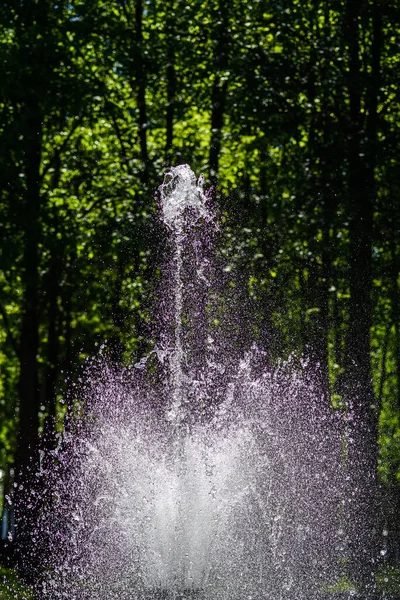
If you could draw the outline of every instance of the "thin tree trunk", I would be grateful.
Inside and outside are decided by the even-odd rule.
[[[28,118],[28,132],[26,138],[25,165],[26,185],[24,227],[25,242],[22,278],[24,289],[22,307],[22,322],[20,338],[20,370],[18,386],[19,396],[19,424],[15,462],[17,489],[15,498],[17,533],[17,549],[20,557],[27,554],[29,550],[32,524],[35,517],[27,507],[32,489],[36,465],[38,446],[39,408],[40,403],[38,366],[39,336],[39,248],[41,233],[40,217],[41,207],[41,200],[39,179],[40,175],[42,131],[42,118],[35,98],[31,98],[26,110],[31,112]]]
[[[62,299],[62,305],[64,316],[64,325],[65,347],[63,359],[63,369],[66,376],[66,384],[64,392],[64,396],[67,404],[64,422],[64,430],[68,431],[70,427],[73,413],[73,404],[72,389],[73,375],[72,371],[73,367],[73,358],[72,323],[72,302],[73,290],[72,285],[67,283],[66,288],[66,293]],[[73,262],[71,258],[69,262]]]
[[[142,184],[147,184],[149,180],[149,160],[147,140],[148,117],[147,114],[146,89],[146,71],[144,62],[143,43],[143,0],[133,0],[133,9],[131,3],[121,2],[121,8],[123,9],[130,34],[133,48],[129,45],[127,49],[128,53],[133,51],[133,55],[132,68],[130,73],[131,77],[131,87],[136,99],[138,111],[138,133],[140,149],[140,154],[142,165],[141,178]]]
[[[396,250],[396,224],[393,218],[392,224],[391,239],[391,265],[390,269],[391,289],[391,303],[392,321],[395,331],[395,346],[394,351],[396,375],[397,401],[398,408],[400,411],[400,292],[398,283],[399,271],[399,263]]]
[[[47,290],[48,298],[48,326],[47,359],[44,389],[45,395],[44,404],[47,408],[47,415],[44,427],[43,442],[46,449],[51,450],[55,447],[56,441],[56,410],[57,382],[59,370],[59,334],[58,327],[60,312],[58,305],[59,291],[59,275],[61,270],[58,258],[53,258],[49,273]]]
[[[211,92],[211,136],[209,156],[209,169],[211,182],[216,185],[218,179],[219,161],[221,149],[222,133],[224,122],[224,114],[227,95],[228,81],[224,72],[228,66],[228,43],[229,21],[229,15],[228,11],[229,5],[225,5],[224,0],[220,0],[216,18],[217,23],[216,30],[216,47],[214,59],[215,69],[215,75]]]
[[[173,7],[173,3],[172,1],[170,9],[167,13],[165,33],[167,42],[167,67],[166,71],[167,81],[167,95],[166,118],[166,143],[165,150],[167,162],[171,163],[171,158],[173,142],[174,126],[174,117],[175,105],[176,85],[175,60],[175,51],[174,46],[176,42],[175,37],[174,16]]]
[[[122,332],[124,321],[124,317],[123,310],[121,306],[122,292],[124,277],[124,250],[119,248],[116,270],[116,280],[114,290],[112,306],[112,316],[115,333],[110,341],[111,357],[114,363],[121,366],[123,360],[124,346],[122,342]]]
[[[29,465],[36,446],[39,420],[38,414],[39,402],[38,377],[38,366],[37,359],[39,344],[39,252],[40,230],[40,216],[41,200],[39,186],[39,173],[41,158],[41,116],[32,117],[30,125],[31,138],[27,140],[26,161],[26,177],[27,185],[26,189],[25,224],[24,230],[25,238],[23,279],[24,287],[22,322],[20,340],[20,357],[21,363],[19,381],[20,417],[16,462],[18,473],[24,467]]]
[[[317,75],[320,81],[325,81],[324,72],[327,68],[319,54],[318,49],[322,45],[318,14],[319,2],[311,8],[310,21],[310,27],[314,32],[314,38],[310,53],[311,64],[316,66],[310,70],[307,82],[308,103],[312,106],[308,135],[308,146],[310,153],[310,162],[322,165],[315,174],[315,205],[310,207],[311,213],[319,211],[319,223],[312,225],[308,236],[309,240],[316,239],[317,233],[322,233],[322,240],[314,246],[315,259],[308,266],[309,275],[307,285],[308,306],[319,309],[312,317],[311,323],[308,327],[307,338],[308,353],[316,366],[316,376],[327,403],[330,405],[330,392],[328,362],[329,306],[329,289],[331,278],[331,266],[329,225],[332,221],[331,214],[332,198],[328,198],[327,186],[330,169],[329,161],[331,157],[324,152],[325,148],[330,139],[328,127],[329,121],[324,112],[317,109]],[[325,93],[323,106],[326,112],[330,100]],[[323,141],[315,132],[321,131],[321,126],[323,133]],[[316,258],[319,254],[320,262]],[[329,36],[329,31],[324,33]]]
[[[136,47],[135,62],[136,90],[139,115],[139,134],[141,157],[143,166],[142,175],[142,183],[147,184],[149,181],[149,160],[147,142],[147,132],[148,122],[146,98],[146,74],[143,56],[143,25],[142,21],[143,13],[143,4],[142,0],[135,0],[135,37]]]
[[[371,299],[372,281],[372,258],[373,212],[375,189],[375,179],[374,175],[377,128],[377,105],[379,89],[379,73],[381,41],[380,37],[381,24],[375,7],[373,26],[374,37],[371,85],[368,91],[368,114],[365,143],[361,138],[363,125],[361,107],[360,67],[358,33],[358,23],[360,3],[349,0],[347,14],[349,53],[349,81],[350,121],[348,147],[349,185],[349,200],[348,204],[350,241],[350,299],[349,330],[347,340],[347,366],[350,383],[354,397],[358,397],[358,409],[362,418],[367,420],[376,438],[376,421],[375,414],[371,414],[370,404],[373,400],[371,379],[370,332],[372,321],[372,303]]]
[[[370,334],[372,322],[372,249],[375,184],[374,170],[378,120],[377,111],[380,75],[380,57],[382,38],[381,18],[378,3],[374,2],[372,25],[372,71],[366,93],[366,102],[368,113],[365,134],[361,101],[362,79],[360,55],[359,30],[362,3],[354,0],[348,0],[346,10],[346,38],[348,46],[349,67],[348,80],[349,105],[348,154],[348,203],[350,246],[350,283],[349,325],[346,342],[345,381],[345,393],[351,407],[351,420],[348,426],[348,464],[352,485],[350,496],[348,517],[351,554],[350,567],[352,576],[364,590],[373,583],[372,573],[378,556],[377,515],[377,437],[378,429],[377,412],[372,384]]]
[[[37,508],[34,499],[36,488],[36,475],[38,460],[40,395],[39,390],[39,367],[38,363],[40,312],[39,306],[41,221],[42,198],[40,189],[41,175],[43,121],[43,109],[41,105],[41,88],[36,85],[43,75],[42,66],[32,61],[32,52],[38,54],[35,39],[31,34],[35,31],[46,31],[48,26],[48,2],[38,3],[34,0],[27,0],[18,5],[15,33],[15,42],[21,54],[21,61],[26,59],[31,68],[23,69],[21,75],[23,82],[20,99],[15,101],[21,105],[21,129],[24,135],[22,161],[25,185],[21,200],[21,222],[24,245],[21,276],[23,291],[21,307],[21,323],[19,345],[20,368],[18,384],[19,408],[19,420],[15,458],[15,492],[14,496],[16,527],[15,550],[19,568],[26,578],[33,579],[36,561],[32,540]],[[32,40],[28,46],[27,39]]]
[[[219,167],[219,160],[221,148],[222,132],[224,121],[224,113],[227,88],[227,80],[221,82],[220,76],[216,75],[213,84],[211,98],[212,111],[211,116],[211,138],[209,158],[209,163],[210,179],[213,184],[217,183]]]

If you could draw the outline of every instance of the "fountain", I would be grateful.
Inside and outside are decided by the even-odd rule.
[[[266,365],[265,355],[255,344],[245,350],[220,343],[206,321],[213,294],[205,231],[214,223],[201,182],[186,165],[170,169],[160,190],[162,216],[173,246],[165,277],[164,330],[154,351],[133,366],[118,372],[100,357],[88,366],[80,394],[84,398],[80,416],[68,427],[48,476],[50,493],[38,527],[44,574],[40,586],[41,597],[53,600],[199,599],[204,600],[297,600],[322,597],[339,571],[343,550],[341,539],[341,434],[330,408],[313,382],[313,369],[304,361],[293,359],[273,367]],[[231,336],[228,322],[220,327],[219,339]],[[196,289],[203,289],[201,308],[193,300]],[[202,337],[201,351],[192,349],[191,340]]]

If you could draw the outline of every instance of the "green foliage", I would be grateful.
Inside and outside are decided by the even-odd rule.
[[[380,590],[386,595],[391,596],[395,596],[399,594],[400,590],[400,569],[392,565],[385,565],[380,568],[379,572],[377,575],[377,583]]]
[[[32,590],[21,582],[16,572],[10,569],[2,568],[0,570],[0,600],[33,600],[34,596]]]
[[[341,594],[345,593],[352,596],[356,596],[358,592],[357,587],[347,576],[341,576],[336,582],[331,585],[327,586],[325,590],[328,594],[332,594],[332,598],[334,598],[336,594]]]

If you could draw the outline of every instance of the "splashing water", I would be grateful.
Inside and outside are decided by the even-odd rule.
[[[210,219],[201,183],[187,165],[172,168],[160,189],[164,221],[173,236],[174,251],[169,274],[173,281],[173,347],[156,353],[167,355],[170,374],[155,384],[145,368],[129,368],[119,373],[100,361],[87,369],[87,380],[82,392],[86,399],[86,415],[66,437],[56,465],[49,476],[54,492],[40,524],[46,573],[41,592],[44,598],[86,600],[166,598],[201,598],[207,600],[306,599],[321,596],[337,571],[340,488],[340,434],[329,407],[313,383],[312,369],[303,362],[299,370],[291,360],[272,369],[263,364],[264,355],[255,345],[238,360],[210,341],[198,369],[191,368],[187,356],[194,351],[187,345],[188,336],[181,321],[188,310],[184,286],[185,256],[193,224]]]
[[[205,217],[210,217],[206,207],[206,198],[203,191],[204,179],[201,175],[197,181],[195,175],[188,165],[180,165],[171,169],[166,173],[163,184],[160,187],[161,204],[163,213],[163,220],[168,227],[177,233],[182,233],[184,222],[184,217],[185,209],[189,208],[194,210],[194,218]]]
[[[174,277],[174,326],[175,332],[174,347],[171,357],[171,376],[173,380],[173,399],[167,416],[169,420],[176,421],[183,418],[182,404],[186,401],[182,392],[185,377],[182,368],[184,358],[184,350],[182,344],[183,283],[181,277],[183,265],[182,254],[184,246],[185,222],[185,211],[190,210],[191,223],[201,217],[209,217],[206,205],[206,198],[203,191],[203,177],[201,176],[198,181],[188,165],[180,165],[170,169],[165,176],[164,182],[160,187],[160,196],[164,222],[172,230],[174,241],[174,257],[175,267],[173,271]]]

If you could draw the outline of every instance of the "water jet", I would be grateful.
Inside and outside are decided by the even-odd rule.
[[[52,490],[48,513],[44,510],[40,524],[45,571],[41,591],[44,598],[87,600],[102,599],[207,600],[297,600],[322,597],[327,586],[336,577],[340,555],[340,508],[342,484],[342,434],[330,407],[314,381],[312,366],[301,360],[283,362],[272,368],[264,364],[263,352],[256,346],[231,351],[219,346],[206,322],[203,331],[192,332],[193,295],[199,286],[211,287],[202,250],[212,218],[201,183],[186,164],[170,169],[160,190],[162,215],[172,241],[172,253],[166,271],[165,330],[154,352],[166,376],[156,386],[147,372],[147,357],[119,372],[100,357],[88,366],[81,394],[84,398],[84,417],[66,433],[56,463],[48,477]],[[206,339],[200,358],[189,341],[200,334]]]

